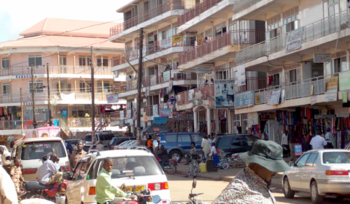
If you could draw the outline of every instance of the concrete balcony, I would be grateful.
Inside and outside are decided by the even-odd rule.
[[[126,36],[138,31],[142,28],[147,29],[153,29],[161,27],[164,22],[176,17],[181,14],[185,11],[184,0],[171,0],[167,2],[149,10],[145,13],[136,16],[126,20],[122,23],[110,28],[110,40],[114,42],[125,42]]]
[[[246,80],[246,85],[242,86],[236,86],[235,89],[235,93],[240,93],[248,91],[253,91],[257,90],[264,89],[267,87],[267,82],[266,77],[247,77]]]
[[[190,9],[183,14],[178,17],[178,34],[187,31],[197,31],[199,27],[203,28],[203,26],[207,26],[211,24],[209,22],[213,21],[217,19],[225,19],[233,13],[232,11],[234,0],[204,0],[203,2],[198,4],[194,7]]]
[[[268,56],[270,61],[275,59],[282,58],[295,53],[296,52],[304,51],[308,49],[311,49],[317,46],[321,46],[327,43],[335,42],[337,40],[349,36],[348,32],[345,31],[348,22],[350,18],[350,14],[347,11],[340,14],[326,18],[303,27],[300,29],[303,29],[302,38],[302,45],[301,49],[291,52],[286,52],[286,44],[288,33],[282,34],[276,37],[271,39],[251,46],[241,50],[237,52],[236,59],[236,65],[245,64],[245,67],[259,66],[268,61],[266,57]],[[328,49],[329,45],[324,47],[324,49]],[[310,56],[311,54],[314,52],[310,52]],[[344,30],[344,32],[340,32]]]
[[[182,42],[178,43],[172,43],[172,39],[171,37],[166,39],[158,41],[158,42],[152,45],[145,46],[143,49],[143,58],[144,56],[143,62],[147,63],[148,62],[152,61],[152,64],[154,64],[154,60],[158,58],[164,57],[168,55],[175,54],[183,52],[193,46],[193,42],[190,41],[190,39],[186,39]],[[125,69],[130,68],[129,62],[132,66],[138,66],[139,60],[139,49],[132,49],[134,50],[127,51],[124,56],[125,57],[120,58],[116,58],[113,62],[114,67],[112,67],[112,71],[117,71]],[[129,63],[127,63],[128,60]]]
[[[176,95],[176,108],[179,112],[179,110],[184,110],[192,108],[194,106],[192,102],[197,101],[202,101],[199,103],[204,103],[204,101],[207,101],[207,105],[214,104],[215,104],[215,98],[214,100],[215,95],[214,90],[214,85],[209,85],[197,88],[187,91],[182,92]]]
[[[281,8],[283,7],[287,8],[291,8],[299,5],[299,0],[243,0],[245,1],[239,0],[235,0],[233,10],[232,10],[234,14],[232,17],[232,21],[234,21],[242,19],[247,20],[260,20],[264,21],[266,20],[266,16],[272,16],[281,12]]]
[[[193,69],[197,66],[202,64],[209,63],[215,64],[215,62],[220,61],[228,61],[233,60],[235,56],[233,53],[237,52],[244,47],[248,45],[254,44],[263,41],[265,38],[265,34],[263,31],[255,30],[240,30],[238,31],[230,31],[196,47],[195,47],[184,52],[179,55],[179,67],[182,71],[186,70]]]

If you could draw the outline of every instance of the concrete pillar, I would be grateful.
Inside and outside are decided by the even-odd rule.
[[[207,126],[207,134],[210,135],[211,133],[211,109],[208,107],[206,111],[207,113],[206,112]]]
[[[198,126],[198,112],[195,108],[193,111],[194,126],[194,132],[198,132],[199,131]]]
[[[232,109],[228,109],[227,112],[227,120],[228,126],[227,124],[228,128],[228,132],[229,134],[233,134],[233,114],[234,116],[233,111]]]
[[[217,109],[215,109],[214,112],[215,127],[215,131],[214,131],[217,135],[219,133],[221,128],[220,129],[219,116],[219,110]]]

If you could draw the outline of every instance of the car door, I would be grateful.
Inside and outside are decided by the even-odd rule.
[[[196,149],[200,150],[201,148],[201,146],[203,138],[201,135],[197,134],[191,134],[192,141],[196,144]]]
[[[290,185],[292,189],[302,189],[302,184],[301,182],[302,178],[304,171],[303,173],[305,166],[306,162],[310,154],[309,153],[305,153],[307,154],[302,155],[295,164],[288,172],[288,178]]]
[[[78,167],[74,173],[73,177],[74,181],[74,188],[73,186],[71,192],[74,202],[74,204],[80,204],[82,199],[82,192],[84,192],[83,188],[84,188],[85,185],[84,185],[88,164],[86,160],[81,160],[83,161],[79,162],[79,166]]]
[[[248,145],[247,140],[244,136],[236,136],[234,137],[233,137],[231,145],[231,152],[234,153],[239,153],[248,151],[247,149]]]
[[[303,190],[309,192],[310,188],[310,183],[311,179],[315,177],[316,169],[316,160],[318,156],[319,153],[317,152],[311,152],[303,168],[303,173],[299,174],[301,175],[301,186]]]
[[[81,166],[82,166],[82,162],[79,162],[76,167],[73,173],[73,175],[71,179],[69,181],[67,187],[67,197],[69,204],[77,204],[78,200],[77,195],[78,192],[77,191],[78,189],[77,188],[79,180],[77,180],[80,170]]]
[[[178,134],[178,146],[186,153],[190,151],[191,147],[191,141],[192,143],[191,139],[190,134]]]

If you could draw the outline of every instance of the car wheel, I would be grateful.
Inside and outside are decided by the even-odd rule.
[[[296,191],[291,190],[290,184],[288,179],[286,176],[283,181],[283,191],[285,198],[289,198],[290,199],[294,198],[295,192]]]
[[[320,204],[318,203],[322,202],[323,198],[323,196],[319,195],[318,190],[317,184],[316,181],[312,181],[311,186],[311,199],[314,204]]]
[[[182,153],[178,150],[173,150],[169,153],[171,154],[169,155],[171,159],[175,159],[178,163],[180,163],[182,159]]]

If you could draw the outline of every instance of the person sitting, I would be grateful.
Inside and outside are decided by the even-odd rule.
[[[59,161],[59,157],[55,154],[51,154],[49,157],[49,158],[43,158],[43,164],[39,167],[38,172],[38,180],[40,184],[47,185],[51,185],[57,183],[60,187],[60,192],[65,192],[65,190],[61,188],[60,184],[61,185],[63,181],[63,176],[62,172],[59,172],[59,167],[58,163]]]
[[[163,169],[164,169],[164,165],[165,166],[168,164],[169,160],[168,155],[166,150],[165,150],[163,145],[160,145],[160,147],[158,153],[158,157],[160,158],[161,162],[160,162]]]

